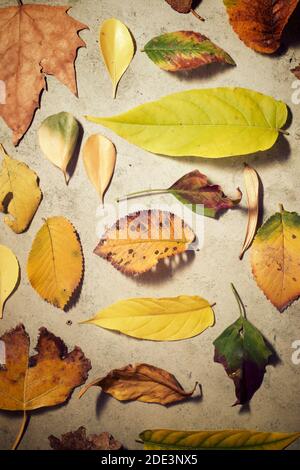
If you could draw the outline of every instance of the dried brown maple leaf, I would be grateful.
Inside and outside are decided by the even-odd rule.
[[[66,433],[62,435],[60,439],[52,435],[48,437],[50,445],[53,450],[119,450],[123,448],[122,444],[114,439],[109,433],[103,432],[98,435],[94,434],[89,436],[86,435],[86,428],[82,426],[75,431]]]
[[[273,53],[279,48],[282,33],[291,15],[298,4],[299,0],[224,0],[224,3],[227,8],[230,22],[234,30],[245,44],[256,51],[263,53]]]
[[[137,275],[145,272],[156,266],[159,260],[167,258],[186,251],[195,238],[195,234],[185,222],[177,216],[169,212],[157,210],[146,210],[131,214],[119,220],[110,228],[106,232],[95,249],[94,253],[111,262],[114,267],[127,274]]]
[[[148,403],[157,403],[163,405],[170,405],[185,400],[193,395],[197,385],[197,382],[194,387],[190,392],[186,392],[182,387],[173,374],[171,374],[167,371],[148,364],[141,364],[131,365],[131,364],[123,368],[112,370],[108,375],[101,379],[97,379],[83,388],[80,392],[79,399],[91,386],[97,386],[101,387],[102,391],[112,396],[119,401],[130,401],[135,400]]]
[[[29,5],[12,6],[0,9],[0,79],[4,82],[6,98],[6,102],[0,105],[0,115],[13,132],[13,141],[16,146],[31,124],[35,112],[38,107],[41,93],[46,87],[45,75],[53,75],[71,90],[77,97],[77,89],[74,65],[78,48],[85,46],[84,41],[78,36],[78,32],[88,27],[67,15],[68,6]]]
[[[0,369],[0,409],[12,411],[24,411],[24,416],[22,426],[13,448],[17,448],[26,426],[27,416],[25,412],[45,407],[49,407],[63,403],[69,398],[74,388],[82,384],[86,381],[91,365],[79,347],[75,347],[69,354],[67,348],[62,340],[51,333],[45,328],[41,328],[36,349],[36,355],[29,358],[30,340],[23,325],[19,325],[14,329],[4,334],[0,339],[4,342],[5,350],[5,362],[4,367]]]

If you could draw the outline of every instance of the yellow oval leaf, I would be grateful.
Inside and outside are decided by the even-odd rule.
[[[0,318],[2,318],[4,305],[6,301],[13,292],[17,284],[19,277],[19,266],[18,261],[16,257],[12,251],[7,247],[3,245],[0,245]]]
[[[136,338],[157,341],[172,341],[190,338],[201,333],[209,327],[214,325],[214,313],[208,301],[198,296],[191,296],[181,295],[181,296],[170,298],[134,298],[120,301],[102,310],[93,318],[84,322],[108,329],[117,331]]]
[[[100,31],[100,47],[105,64],[112,81],[113,89],[113,98],[115,98],[118,84],[123,74],[124,74],[133,58],[134,54],[134,43],[131,34],[126,26],[122,22],[115,18],[111,18],[103,22]]]
[[[75,229],[71,223],[66,219],[62,217],[51,217],[46,220],[44,224],[38,232],[33,242],[27,265],[28,278],[32,286],[42,298],[58,308],[67,309],[75,291],[79,287],[83,274],[83,256],[80,241]]]
[[[94,253],[109,261],[118,269],[124,273],[134,275],[139,275],[155,267],[160,260],[184,253],[195,239],[195,234],[191,229],[181,218],[167,211],[153,210],[144,210],[129,215],[119,220],[110,228],[106,232],[95,249]]]
[[[73,115],[67,112],[62,112],[57,114],[50,116],[43,121],[38,131],[39,143],[42,151],[46,158],[47,158],[57,167],[62,170],[67,184],[69,182],[67,171],[68,166],[75,152],[76,146],[77,145],[80,133],[80,129],[78,121],[73,116]]]
[[[4,217],[4,222],[16,233],[22,233],[28,228],[37,210],[42,198],[42,193],[39,187],[37,174],[24,163],[14,159],[7,155],[0,143],[0,153],[3,159],[2,163],[2,167],[0,171],[0,211],[10,215]]]
[[[300,217],[297,213],[285,211],[282,207],[281,213],[276,213],[269,219],[265,223],[258,231],[253,243],[251,253],[251,259],[252,269],[255,280],[266,296],[277,309],[281,312],[287,308],[290,304],[300,296]]]
[[[103,204],[104,195],[112,179],[116,161],[116,150],[114,144],[108,139],[106,137],[99,134],[95,134],[90,136],[86,142],[83,151],[83,159],[86,172],[91,182],[96,189]]]
[[[147,430],[142,432],[139,437],[144,443],[144,450],[203,450],[207,449],[218,450],[281,450],[285,448],[300,437],[300,433],[283,433],[263,432],[244,430],[230,430],[208,431],[182,431],[163,429],[157,429],[153,430]]]

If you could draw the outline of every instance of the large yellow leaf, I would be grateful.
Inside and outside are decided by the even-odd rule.
[[[25,163],[15,160],[7,155],[0,143],[0,153],[2,157],[2,168],[0,171],[0,211],[11,215],[4,217],[4,222],[16,233],[22,233],[28,228],[40,203],[42,198],[42,194],[38,184],[38,177],[36,173],[28,167]]]
[[[109,117],[98,117],[86,116],[90,121],[98,123],[111,129],[126,140],[151,152],[173,156],[195,156],[213,158],[248,154],[269,149],[276,142],[279,132],[286,122],[287,118],[287,108],[284,103],[266,95],[251,90],[240,88],[213,88],[184,91],[166,96],[157,101],[146,103],[120,115]]]
[[[300,437],[300,433],[283,433],[263,432],[243,430],[198,431],[180,431],[164,429],[145,430],[140,434],[140,438],[144,443],[144,450],[203,450],[207,449],[216,450],[281,450],[285,448]]]
[[[79,238],[72,224],[66,219],[62,217],[53,217],[47,219],[42,227],[37,234],[33,243],[28,259],[27,270],[29,279],[32,286],[42,298],[57,307],[63,309],[67,309],[69,303],[75,291],[79,286],[83,275],[83,255]]]
[[[3,245],[0,245],[0,319],[2,318],[4,305],[9,296],[12,294],[17,284],[19,276],[19,266],[18,261],[16,257],[12,251],[7,247]]]
[[[159,261],[177,254],[181,254],[187,250],[195,238],[195,234],[187,224],[179,217],[169,212],[157,210],[146,210],[130,214],[119,220],[110,228],[105,233],[94,251],[98,255],[106,259],[112,263],[114,267],[127,274],[137,275],[145,272],[156,266]]]
[[[115,18],[111,18],[103,22],[100,31],[100,47],[105,64],[112,81],[113,89],[113,98],[115,98],[118,84],[119,81],[131,62],[134,55],[134,45],[132,37],[128,29],[122,22]]]
[[[137,338],[158,341],[172,341],[186,339],[197,335],[201,333],[209,327],[214,325],[214,313],[208,301],[198,296],[191,296],[181,295],[181,296],[170,298],[135,298],[120,301],[102,310],[93,318],[84,322],[108,329],[118,331],[130,336]]]
[[[300,296],[300,216],[294,212],[287,212],[282,208],[281,213],[275,213],[258,231],[252,246],[251,255],[251,261],[253,274],[258,285],[263,291],[272,304],[281,312]]]

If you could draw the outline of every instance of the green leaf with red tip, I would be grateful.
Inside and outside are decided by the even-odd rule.
[[[144,51],[153,62],[159,67],[164,70],[174,72],[182,70],[191,70],[212,63],[219,63],[235,65],[234,61],[229,54],[209,40],[205,35],[191,31],[176,31],[178,32],[167,33],[154,38],[149,41],[144,48]]]
[[[236,400],[235,405],[248,403],[252,397],[262,384],[266,368],[273,353],[267,345],[263,336],[258,329],[247,320],[242,314],[239,319],[227,328],[214,342],[215,350],[214,361],[223,365],[227,374],[233,381],[235,386]],[[233,288],[240,307],[244,310],[243,304],[234,288]]]

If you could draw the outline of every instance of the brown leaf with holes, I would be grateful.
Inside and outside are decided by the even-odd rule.
[[[25,5],[5,7],[0,9],[0,79],[4,82],[6,98],[5,104],[0,104],[0,115],[13,132],[13,141],[16,146],[31,124],[36,110],[39,106],[40,93],[46,89],[46,75],[54,75],[59,81],[65,85],[77,96],[77,89],[74,65],[78,48],[85,46],[84,41],[78,36],[78,32],[88,27],[67,14],[69,6],[57,6],[25,4]]]
[[[123,368],[113,370],[105,377],[94,381],[83,388],[80,393],[79,397],[81,397],[93,386],[101,387],[102,391],[112,396],[119,401],[131,401],[135,400],[148,403],[155,403],[163,405],[170,405],[185,400],[193,395],[197,385],[197,382],[194,387],[190,392],[186,392],[182,387],[173,374],[152,365],[146,364],[138,364],[134,365],[129,365]]]
[[[106,432],[103,432],[98,435],[94,434],[89,436],[86,435],[86,428],[82,426],[75,431],[66,433],[62,435],[60,439],[52,435],[48,437],[50,445],[53,450],[67,451],[68,450],[119,450],[123,448],[122,444],[114,439],[113,436]]]
[[[270,54],[275,52],[280,46],[281,37],[284,29],[287,24],[290,17],[298,4],[299,0],[223,0],[227,10],[232,27],[242,41],[249,47],[258,52]]]
[[[95,249],[94,253],[107,260],[117,269],[127,274],[137,275],[145,272],[157,265],[158,261],[175,255],[184,253],[195,239],[195,235],[191,228],[181,219],[177,216],[169,212],[157,210],[146,210],[131,214],[119,220],[110,228],[106,232]]]
[[[166,0],[167,3],[176,11],[180,13],[188,13],[191,11],[192,7],[193,0]]]

